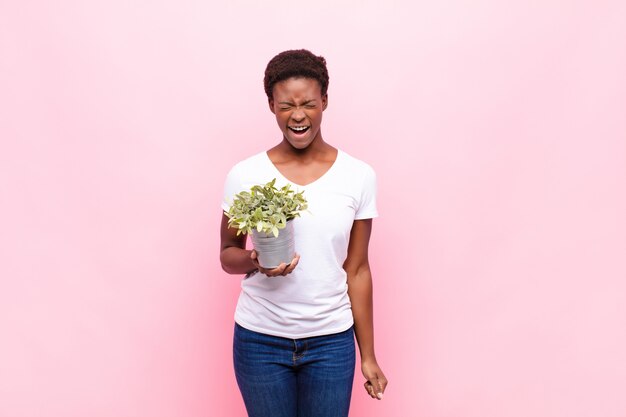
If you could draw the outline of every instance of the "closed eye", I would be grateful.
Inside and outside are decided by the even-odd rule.
[[[296,106],[296,104],[295,103],[283,101],[278,103],[280,105],[279,109],[282,110],[289,110]],[[312,109],[316,108],[316,102],[314,98],[313,100],[309,100],[302,102],[301,106],[307,109]]]

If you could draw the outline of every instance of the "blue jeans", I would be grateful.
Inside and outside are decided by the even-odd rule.
[[[344,332],[329,335],[297,339],[292,339],[267,335],[249,330],[235,323],[233,350],[235,374],[249,417],[348,417],[355,367],[355,352],[354,331],[352,327]]]

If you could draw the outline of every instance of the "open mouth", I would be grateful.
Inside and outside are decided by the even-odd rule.
[[[297,134],[302,134],[307,131],[309,130],[310,126],[288,126],[289,129],[293,132]]]

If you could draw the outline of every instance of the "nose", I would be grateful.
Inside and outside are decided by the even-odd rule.
[[[305,118],[305,114],[303,110],[299,108],[297,108],[292,112],[291,117],[291,119],[295,122],[302,122]]]

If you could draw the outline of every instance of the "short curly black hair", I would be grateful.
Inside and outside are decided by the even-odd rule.
[[[271,59],[267,65],[264,78],[264,86],[268,99],[273,99],[273,88],[276,83],[292,77],[300,77],[309,78],[317,80],[320,86],[322,96],[326,95],[329,82],[329,76],[324,57],[315,55],[311,52],[305,49],[283,51]]]

